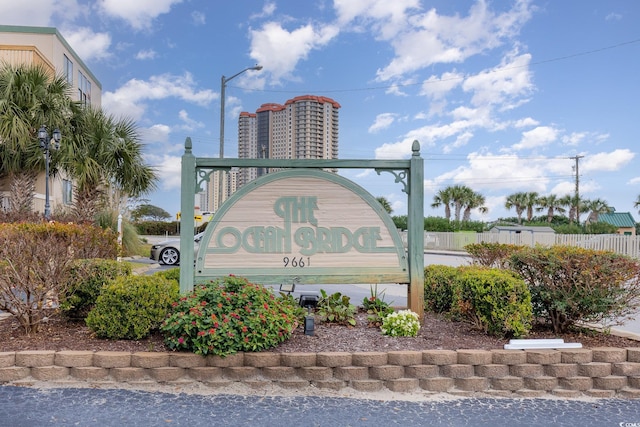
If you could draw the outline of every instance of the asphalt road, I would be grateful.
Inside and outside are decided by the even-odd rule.
[[[449,400],[431,400],[416,402],[397,400],[370,400],[333,397],[302,396],[296,397],[175,394],[126,390],[78,388],[41,389],[6,386],[0,386],[0,425],[15,427],[48,426],[215,426],[323,426],[493,426],[616,426],[629,427],[640,426],[640,406],[636,400],[607,399],[588,401],[552,399],[511,399],[473,398]]]

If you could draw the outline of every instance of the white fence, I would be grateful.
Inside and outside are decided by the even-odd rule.
[[[542,233],[538,234],[526,233],[500,233],[450,232],[424,232],[424,250],[435,250],[464,251],[464,246],[473,243],[497,243],[532,246],[539,245],[551,246],[556,245],[563,245],[576,246],[589,249],[611,251],[640,259],[640,236],[619,235],[615,234],[597,235],[577,235]],[[406,232],[400,233],[406,246]]]

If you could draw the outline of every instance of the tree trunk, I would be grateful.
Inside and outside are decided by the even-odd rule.
[[[12,174],[9,176],[10,186],[9,202],[11,212],[23,215],[30,215],[33,211],[33,205],[35,189],[36,173],[24,171]]]
[[[75,199],[73,209],[73,214],[77,222],[93,222],[104,204],[103,196],[104,192],[95,187],[79,189],[77,187],[74,192]]]

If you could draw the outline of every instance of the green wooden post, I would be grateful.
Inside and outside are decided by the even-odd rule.
[[[182,157],[181,164],[181,207],[180,230],[180,293],[183,294],[192,291],[194,286],[194,228],[195,224],[194,213],[196,178],[196,159],[192,152],[192,142],[190,136],[185,139],[185,151]]]
[[[412,156],[410,162],[409,193],[408,202],[408,231],[407,229],[410,281],[408,295],[408,308],[419,315],[421,320],[424,316],[424,161],[420,156],[420,146],[417,140],[412,143]]]

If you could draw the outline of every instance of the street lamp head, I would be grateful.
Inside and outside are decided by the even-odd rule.
[[[53,134],[54,145],[56,149],[59,149],[60,145],[61,137],[61,131],[57,128],[54,129]]]
[[[263,66],[259,65],[257,65],[253,67],[252,66],[251,70],[259,71],[263,69]]]
[[[48,137],[48,134],[45,126],[43,124],[38,131],[38,138],[41,142],[45,141]]]
[[[59,129],[57,127],[53,132],[53,137],[54,141],[59,142],[60,142],[61,138],[61,133]]]

